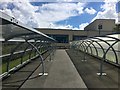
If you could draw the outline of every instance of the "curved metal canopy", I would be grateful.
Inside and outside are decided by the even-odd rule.
[[[99,54],[101,53],[102,50],[102,54],[101,58],[103,59],[112,62],[110,61],[114,61],[115,64],[120,65],[120,59],[119,55],[120,51],[119,47],[120,41],[120,35],[119,33],[117,34],[112,34],[104,36],[92,37],[82,40],[77,41],[73,41],[71,45],[75,47],[76,47],[84,52],[88,53],[93,54],[92,52],[94,52],[97,57],[101,57],[100,56]],[[115,57],[114,60],[109,60],[114,58],[113,57]],[[88,43],[88,45],[86,45],[84,44]],[[93,49],[94,47],[95,51]],[[111,55],[112,55],[113,55],[112,58]]]
[[[5,51],[0,57],[2,57],[2,61],[5,63],[2,63],[3,70],[4,73],[2,74],[8,75],[11,71],[12,70],[22,66],[28,61],[29,61],[33,58],[39,56],[40,60],[40,62],[42,65],[42,69],[43,74],[42,75],[44,74],[44,62],[42,56],[43,50],[44,52],[53,49],[54,45],[54,42],[56,42],[56,40],[40,32],[35,29],[28,27],[24,25],[13,17],[10,16],[2,12],[0,12],[0,42],[2,42],[3,48],[4,49],[1,51]],[[14,66],[10,64],[13,63],[14,63]],[[24,59],[26,60],[23,60]],[[18,63],[15,63],[16,62]]]

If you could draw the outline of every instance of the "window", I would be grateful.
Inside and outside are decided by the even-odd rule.
[[[57,35],[49,34],[47,35],[55,39],[55,41],[56,39],[58,43],[68,43],[69,39],[68,41],[68,35]]]

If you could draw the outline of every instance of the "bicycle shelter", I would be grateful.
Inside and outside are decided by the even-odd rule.
[[[2,55],[0,57],[2,60],[2,62],[0,66],[2,67],[2,77],[9,75],[10,72],[16,69],[17,69],[22,66],[26,63],[30,61],[32,59],[38,57],[40,57],[40,61],[42,65],[43,71],[44,74],[44,62],[41,54],[49,50],[51,50],[56,46],[54,45],[55,39],[52,38],[32,28],[28,27],[24,25],[13,17],[8,16],[8,15],[1,12],[0,13],[0,31],[0,40],[2,47]]]
[[[72,48],[79,51],[79,50],[83,52],[84,52],[84,56],[83,61],[87,61],[85,59],[85,55],[88,54],[96,57],[101,59],[100,67],[100,71],[99,75],[102,75],[103,71],[102,68],[103,68],[102,64],[103,66],[103,62],[107,62],[119,67],[120,67],[120,55],[119,57],[120,51],[119,47],[120,39],[120,35],[118,32],[117,34],[113,34],[104,36],[93,37],[82,40],[76,41],[71,42],[71,48]]]

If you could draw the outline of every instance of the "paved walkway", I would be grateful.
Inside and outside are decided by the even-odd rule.
[[[87,88],[83,81],[79,75],[79,74],[73,64],[66,52],[65,50],[57,50],[53,58],[53,55],[52,57],[52,61],[48,61],[50,60],[50,57],[47,57],[45,61],[45,72],[49,73],[48,74],[47,76],[38,76],[38,75],[42,70],[42,66],[39,66],[40,60],[39,62],[39,58],[36,60],[32,60],[31,63],[27,64],[26,66],[14,73],[9,77],[3,81],[3,88],[14,88],[14,90],[18,89],[19,88],[50,88],[84,88],[88,89]]]
[[[98,76],[97,74],[99,71],[101,60],[98,60],[100,59],[94,57],[87,54],[85,54],[86,58],[87,61],[82,61],[84,54],[84,53],[73,50],[67,50],[67,52],[69,56],[74,64],[79,74],[80,74],[88,89],[93,90],[105,90],[103,89],[108,90],[120,90],[120,70],[119,68],[107,63],[103,62],[103,72],[104,72],[108,75],[104,76]]]
[[[83,81],[79,75],[79,74],[73,64],[69,57],[65,51],[66,50],[57,50],[55,54],[54,59],[53,61],[49,61],[47,62],[46,60],[45,64],[46,72],[48,72],[48,76],[43,76],[39,77],[29,80],[26,81],[22,87],[23,88],[87,88]],[[33,77],[40,72],[40,71],[39,67],[31,77]],[[47,59],[49,59],[48,57]]]

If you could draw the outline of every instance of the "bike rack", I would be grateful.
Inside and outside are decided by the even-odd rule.
[[[10,53],[9,53],[6,55],[0,55],[0,56],[2,59],[6,57],[8,58],[4,61],[6,66],[3,68],[6,68],[4,73],[0,75],[2,78],[6,76],[9,76],[11,72],[11,71],[15,71],[13,70],[19,67],[18,66],[22,67],[24,64],[31,61],[31,59],[38,57],[40,58],[40,62],[42,66],[42,73],[39,73],[40,77],[42,75],[48,75],[48,73],[45,73],[44,58],[43,60],[42,53],[45,52],[47,50],[54,49],[55,45],[56,40],[50,37],[35,29],[28,27],[24,25],[20,22],[15,19],[16,18],[11,17],[8,15],[2,12],[0,12],[0,19],[2,22],[0,23],[0,27],[2,27],[2,32],[1,36],[3,37],[0,37],[0,41],[2,44],[6,44],[6,46],[7,47],[3,46],[4,48],[8,48],[9,51],[9,47],[9,46],[13,48],[11,49]],[[10,65],[14,58],[18,59],[17,58],[19,59],[20,57],[20,63],[14,66],[13,65],[11,69]],[[23,59],[25,58],[29,58],[29,59],[25,61]],[[18,53],[15,54],[16,51],[17,53],[17,51],[20,53]],[[20,52],[20,51],[22,48],[22,52]],[[11,46],[13,45],[16,47],[14,47]]]
[[[120,42],[120,36],[119,38],[120,34],[118,33],[114,34],[111,34],[103,36],[100,36],[92,37],[82,40],[74,41],[71,43],[71,47],[76,48],[84,53],[84,57],[83,55],[84,60],[83,61],[87,58],[85,58],[86,53],[91,54],[89,55],[97,56],[95,57],[101,58],[100,66],[99,69],[99,73],[96,74],[100,76],[108,75],[104,72],[103,71],[103,65],[104,61],[111,63],[119,67],[120,67],[120,58],[119,58],[117,53],[120,53],[119,49],[117,50],[113,47]],[[107,59],[108,52],[112,52],[112,53],[114,56],[115,58],[113,63],[112,61],[114,60],[111,60]],[[102,50],[102,54],[103,53],[101,57],[100,57],[99,53],[99,50]],[[93,50],[92,48],[96,49],[95,50],[94,53],[96,54],[93,54]],[[104,47],[104,45],[106,45],[109,47]],[[90,50],[92,52],[89,52],[89,48]],[[99,47],[99,48],[97,47],[98,45]],[[116,36],[117,34],[117,38]]]

